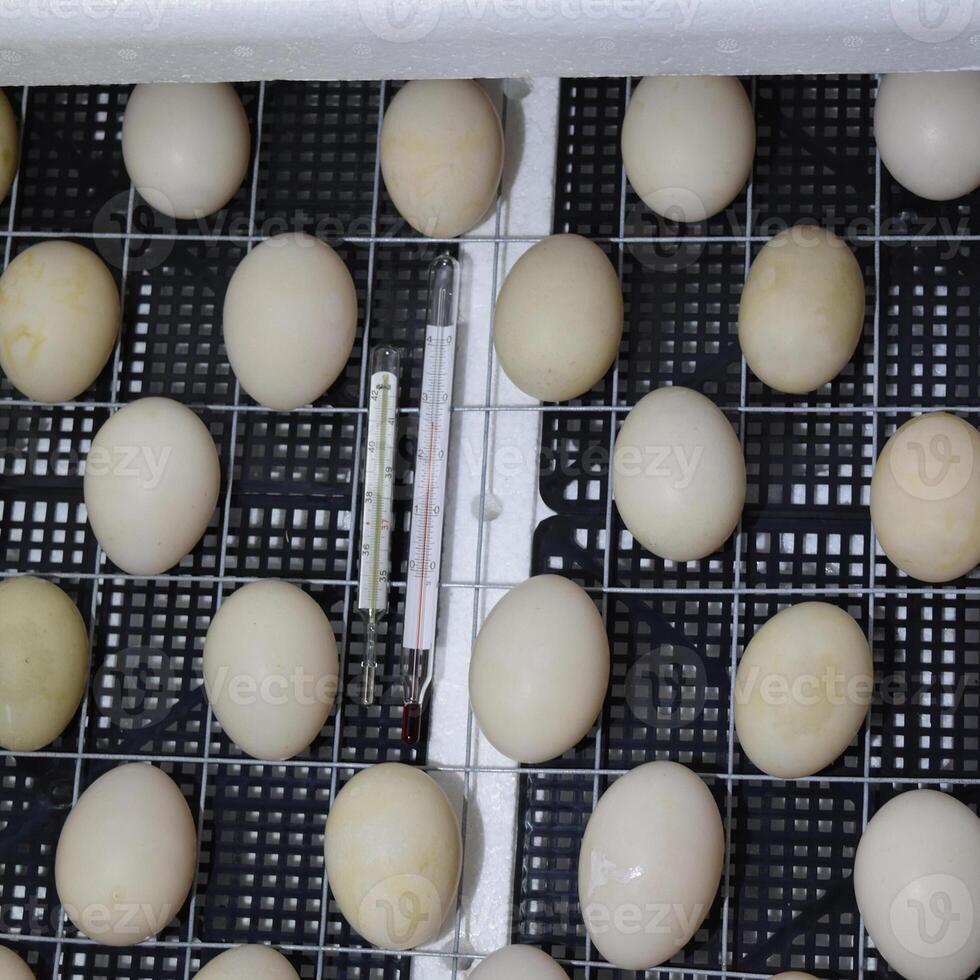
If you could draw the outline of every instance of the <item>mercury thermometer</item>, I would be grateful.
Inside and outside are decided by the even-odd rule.
[[[365,621],[366,636],[362,672],[361,704],[368,705],[374,704],[377,663],[378,627],[388,608],[390,576],[390,546],[393,515],[394,460],[397,429],[399,353],[389,346],[379,346],[372,355],[362,521],[361,548],[358,590],[358,608]]]
[[[439,590],[455,356],[457,331],[459,264],[451,255],[441,253],[430,265],[428,283],[428,305],[414,478],[403,644],[404,700],[402,738],[408,745],[417,745],[421,738],[422,719],[434,671],[435,636]]]

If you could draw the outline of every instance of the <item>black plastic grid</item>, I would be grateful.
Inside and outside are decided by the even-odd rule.
[[[759,138],[751,186],[725,214],[696,227],[670,226],[645,213],[622,176],[618,136],[630,85],[623,80],[579,79],[561,83],[554,232],[576,231],[600,240],[620,270],[626,304],[624,336],[616,371],[570,408],[543,408],[541,496],[556,515],[538,525],[531,571],[563,573],[593,590],[604,611],[613,654],[611,690],[599,725],[582,744],[551,765],[572,770],[566,773],[522,772],[513,939],[538,943],[558,957],[591,965],[591,976],[633,977],[626,971],[597,967],[578,915],[577,862],[581,837],[595,801],[613,774],[658,757],[686,763],[707,779],[717,795],[730,842],[725,881],[704,931],[669,964],[670,975],[695,975],[698,968],[735,976],[797,970],[844,978],[894,976],[862,935],[850,875],[865,816],[897,789],[885,780],[911,778],[947,788],[977,808],[976,788],[941,782],[977,778],[978,629],[976,572],[942,590],[923,589],[877,554],[867,506],[875,457],[889,435],[917,409],[975,408],[975,327],[980,281],[969,242],[912,238],[969,232],[972,198],[947,207],[907,201],[900,222],[888,221],[899,195],[877,161],[872,133],[875,80],[869,77],[759,78],[751,82]],[[761,624],[789,603],[819,598],[848,609],[872,640],[879,689],[867,725],[820,778],[783,783],[760,774],[731,738],[731,676],[745,645]],[[747,502],[739,530],[714,556],[678,566],[638,549],[609,500],[609,445],[627,410],[648,391],[666,383],[700,389],[726,412],[743,441],[748,473]],[[825,224],[849,240],[865,276],[866,327],[854,358],[840,377],[806,398],[771,393],[742,365],[737,342],[738,301],[748,262],[772,235],[801,219]],[[941,224],[953,211],[961,222]]]

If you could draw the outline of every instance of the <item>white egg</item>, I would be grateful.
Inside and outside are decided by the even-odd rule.
[[[601,710],[608,684],[610,668],[609,644],[603,621],[592,599],[580,586],[558,575],[542,575],[530,579],[510,591],[494,607],[482,627],[473,648],[469,674],[469,688],[474,714],[483,734],[501,753],[518,762],[538,763],[558,757],[578,743],[589,732]]]
[[[851,359],[862,334],[865,312],[865,288],[860,266],[846,243],[828,230],[809,225],[797,225],[778,234],[765,245],[752,264],[741,297],[738,327],[740,344],[749,367],[766,384],[778,391],[800,395],[814,390],[836,377]]]
[[[652,76],[643,79],[633,92],[624,118],[622,130],[622,154],[627,177],[638,196],[656,213],[674,221],[695,222],[710,217],[725,209],[743,189],[751,173],[756,138],[755,123],[750,100],[737,77],[684,76]]]
[[[196,545],[205,532],[217,502],[220,479],[219,455],[207,426],[188,408],[172,400],[154,397],[142,399],[124,406],[104,423],[93,439],[85,465],[84,496],[88,517],[100,545],[111,560],[125,572],[143,576],[160,574],[179,563]]]
[[[276,236],[258,245],[239,264],[229,283],[224,305],[223,335],[231,367],[245,391],[258,402],[276,410],[288,410],[315,401],[331,386],[345,368],[353,347],[357,323],[357,295],[354,282],[343,261],[330,246],[311,236],[299,233]]]
[[[35,751],[50,743],[62,733],[74,715],[82,699],[88,673],[89,649],[87,629],[81,615],[72,600],[54,583],[28,576],[17,576],[0,582],[0,748],[17,752]]]
[[[189,894],[195,878],[197,858],[196,826],[181,790],[167,774],[152,766],[138,763],[119,766],[102,775],[84,791],[69,814],[60,835],[55,856],[55,876],[58,895],[68,917],[82,933],[98,943],[111,946],[133,945],[161,932],[177,915]]]
[[[932,200],[945,201],[969,194],[980,185],[980,72],[974,71],[887,74],[879,85],[874,114],[874,132],[882,163],[898,183],[918,196]]]
[[[496,352],[507,375],[523,392],[544,401],[563,401],[580,396],[591,389],[614,365],[623,331],[623,300],[618,275],[604,252],[590,240],[575,234],[560,234],[543,239],[525,253],[507,275],[495,306],[493,331]]]
[[[225,83],[160,83],[136,85],[130,94],[125,111],[122,134],[123,157],[128,174],[140,195],[156,210],[168,216],[183,219],[201,218],[218,211],[231,200],[246,176],[250,154],[249,124],[240,99],[232,86]]]
[[[871,484],[870,511],[879,545],[894,564],[914,578],[928,582],[948,582],[972,570],[980,561],[980,438],[972,423],[946,413],[930,413],[910,419],[890,437],[876,463]]]
[[[35,975],[21,957],[12,950],[6,947],[0,946],[0,976],[5,980],[35,980]]]
[[[325,858],[329,886],[343,916],[356,932],[376,947],[399,950],[409,949],[435,940],[454,905],[461,871],[462,844],[458,819],[442,789],[423,771],[398,763],[385,763],[360,771],[342,789],[331,806],[325,830]]]
[[[816,980],[818,979],[811,974],[799,971],[787,971],[774,976],[772,980]]]
[[[654,762],[640,766],[616,780],[601,797],[589,821],[582,841],[578,870],[579,895],[589,936],[600,953],[613,965],[627,970],[646,970],[668,961],[692,939],[710,910],[720,884],[725,851],[724,832],[718,806],[704,783],[686,767],[670,762]]]
[[[486,214],[496,198],[503,167],[504,145],[501,123],[495,107],[481,87],[471,79],[413,80],[400,89],[385,112],[380,141],[380,163],[385,187],[399,213],[415,230],[432,237],[453,238],[473,228]]]
[[[241,749],[256,758],[266,760],[287,760],[308,747],[318,736],[331,711],[337,692],[339,661],[335,637],[330,622],[318,603],[299,587],[279,580],[262,580],[243,586],[223,601],[208,630],[203,655],[204,686],[215,715],[227,734]]]
[[[469,975],[469,980],[547,980],[568,980],[568,975],[550,956],[535,947],[526,945],[512,945],[501,948],[482,961]]]
[[[286,958],[277,950],[265,945],[252,944],[239,946],[228,950],[211,959],[196,975],[196,980],[299,980],[298,974]]]
[[[11,262],[0,278],[0,366],[16,388],[36,402],[58,402],[71,400],[87,389],[98,377],[114,349],[120,323],[120,301],[116,283],[105,264],[89,249],[69,241],[46,241],[26,249]]]
[[[746,472],[742,448],[730,422],[708,398],[688,388],[665,386],[648,394],[630,411],[617,436],[613,460],[613,491],[619,514],[636,541],[659,557],[678,562],[700,559],[716,551],[735,530],[746,498]]]
[[[19,136],[16,122],[11,105],[4,92],[0,90],[0,203],[5,199],[9,191],[16,173],[19,160]]]
[[[906,980],[967,980],[980,970],[980,820],[967,806],[947,794],[931,790],[914,790],[901,793],[881,807],[870,821],[860,841],[855,858],[854,885],[858,906],[868,931],[883,959]]]
[[[847,748],[865,721],[874,685],[872,656],[865,633],[846,611],[826,602],[810,601],[785,608],[767,621],[751,638],[737,668],[734,719],[741,748],[757,768],[778,778],[793,779],[811,775],[827,767]]]

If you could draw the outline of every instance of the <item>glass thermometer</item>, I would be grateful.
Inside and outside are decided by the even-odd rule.
[[[362,673],[361,704],[368,705],[374,704],[377,663],[378,625],[387,611],[390,575],[390,546],[393,512],[394,461],[397,427],[399,353],[393,348],[381,345],[373,352],[369,393],[369,408],[363,502],[358,607],[365,621],[366,633]]]
[[[428,306],[414,481],[403,644],[404,703],[402,737],[408,745],[417,745],[421,738],[422,718],[434,671],[433,663],[440,575],[457,327],[459,264],[451,255],[441,254],[430,264],[428,286]]]

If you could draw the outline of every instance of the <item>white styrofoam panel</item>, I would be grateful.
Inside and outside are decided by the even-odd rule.
[[[543,0],[0,0],[0,85],[188,80],[334,79],[466,76],[497,77],[704,73],[722,74],[936,70],[980,66],[980,12],[972,0]]]

